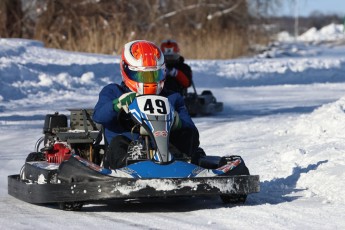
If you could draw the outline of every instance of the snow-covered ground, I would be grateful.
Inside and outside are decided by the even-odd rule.
[[[239,154],[243,157],[252,174],[260,176],[261,192],[249,195],[246,203],[240,206],[224,205],[219,198],[187,198],[130,202],[116,201],[105,204],[88,204],[79,212],[64,212],[53,206],[30,205],[7,195],[7,175],[18,173],[27,154],[32,151],[38,138],[42,136],[44,114],[57,112],[68,113],[66,108],[94,108],[100,89],[107,83],[121,80],[119,72],[119,57],[71,52],[45,48],[40,42],[14,39],[0,39],[0,229],[92,229],[96,228],[137,229],[345,229],[345,64],[345,46],[323,45],[308,45],[301,43],[277,43],[258,56],[231,60],[187,60],[193,70],[195,84],[199,93],[205,89],[210,89],[219,101],[224,102],[224,111],[214,116],[193,118],[201,134],[201,145],[209,155]]]

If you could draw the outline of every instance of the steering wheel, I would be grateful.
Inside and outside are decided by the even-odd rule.
[[[131,117],[131,115],[125,111],[125,110],[121,108],[118,114],[117,119],[120,125],[126,130],[131,131],[134,126],[136,126],[136,124]]]

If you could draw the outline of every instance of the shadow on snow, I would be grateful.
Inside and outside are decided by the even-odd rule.
[[[255,205],[268,204],[276,204],[294,201],[302,196],[293,193],[306,190],[307,189],[300,189],[296,188],[297,183],[301,175],[317,169],[320,165],[328,162],[328,160],[323,160],[325,161],[320,161],[315,164],[311,164],[305,168],[298,166],[293,169],[291,175],[285,178],[280,178],[274,179],[270,181],[265,181],[260,183],[260,193],[251,195],[249,202]]]

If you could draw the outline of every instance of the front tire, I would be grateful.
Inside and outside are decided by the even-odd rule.
[[[80,211],[84,204],[80,202],[61,202],[60,204],[59,202],[59,207],[61,210],[68,211]]]
[[[240,159],[241,161],[240,165],[237,165],[236,168],[230,171],[229,175],[250,175],[249,171],[245,164],[243,160],[240,156],[236,155],[230,155],[232,156],[228,156],[222,157],[222,158],[219,164],[219,167],[226,165],[229,162],[234,161]],[[220,197],[224,204],[244,204],[246,200],[247,196],[247,194],[221,194]]]
[[[224,204],[244,204],[246,200],[247,196],[246,194],[227,194],[223,195],[220,195],[220,197]]]

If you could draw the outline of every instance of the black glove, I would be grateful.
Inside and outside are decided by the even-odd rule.
[[[182,121],[180,120],[178,112],[175,111],[174,114],[174,122],[171,129],[174,130],[180,129],[182,126]]]
[[[176,77],[178,72],[178,70],[177,69],[172,67],[173,68],[166,69],[166,75],[172,77]]]

